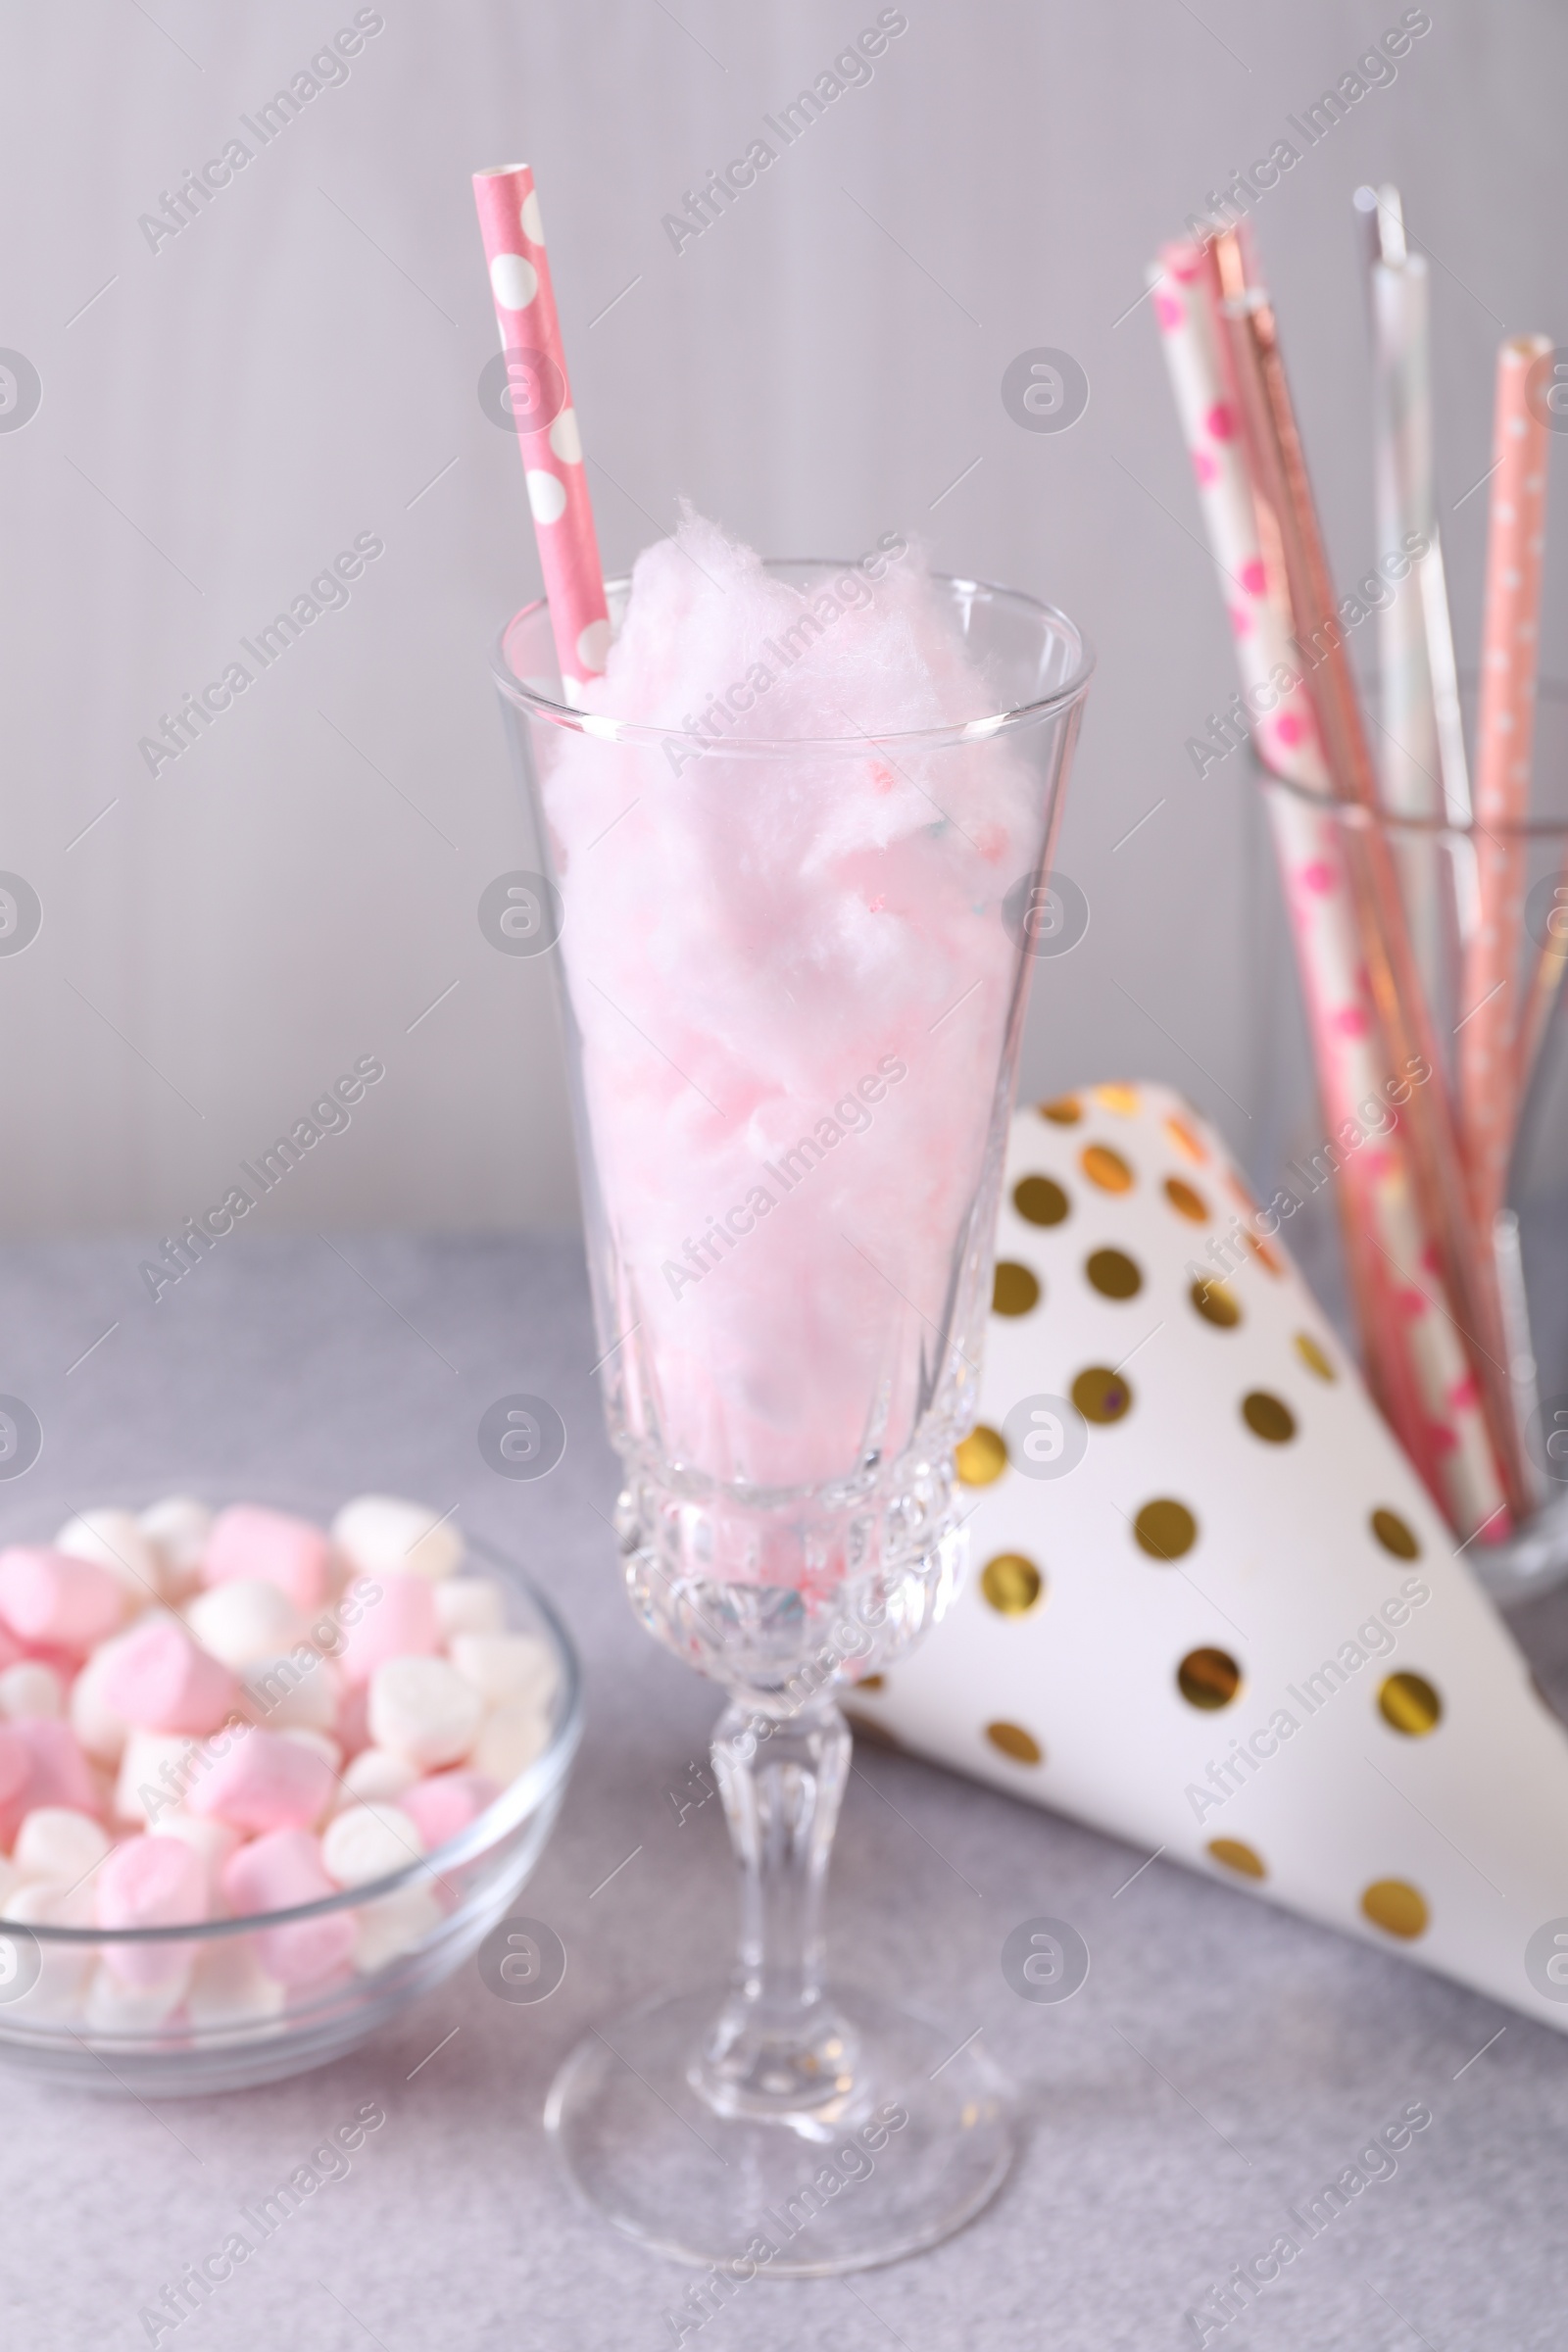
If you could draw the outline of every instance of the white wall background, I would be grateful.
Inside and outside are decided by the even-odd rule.
[[[1037,989],[1024,1076],[1034,1091],[1117,1072],[1173,1077],[1250,1152],[1295,1083],[1268,967],[1277,918],[1238,759],[1198,783],[1181,747],[1235,681],[1147,304],[1131,312],[1150,251],[1400,16],[1397,0],[1069,6],[1065,0],[908,0],[909,30],[713,230],[676,256],[660,219],[876,16],[874,0],[585,0],[577,7],[381,0],[386,29],[187,229],[153,254],[136,222],[354,16],[352,0],[10,1],[0,12],[0,182],[7,238],[0,344],[25,353],[43,379],[39,414],[0,441],[5,597],[0,860],[38,890],[45,922],[25,954],[0,958],[0,1235],[172,1227],[363,1053],[387,1066],[354,1119],[265,1203],[269,1226],[506,1226],[572,1218],[572,1166],[545,971],[487,946],[474,907],[523,839],[485,669],[488,637],[538,585],[514,445],[481,416],[474,385],[495,339],[467,175],[522,155],[537,168],[607,565],[616,570],[670,522],[679,493],[771,552],[854,552],[895,523],[926,533],[938,562],[1043,592],[1082,621],[1101,653],[1060,858],[1094,905],[1090,938]],[[1348,196],[1361,177],[1396,176],[1436,278],[1443,504],[1448,508],[1488,467],[1491,356],[1501,332],[1537,326],[1568,341],[1561,109],[1568,24],[1545,0],[1432,0],[1433,29],[1257,211],[1337,564],[1349,577],[1371,559],[1363,317]],[[382,535],[386,555],[178,763],[149,776],[136,742],[362,530]],[[1042,343],[1077,354],[1094,387],[1083,422],[1059,437],[1020,431],[998,395],[1007,361]],[[1462,643],[1477,633],[1484,494],[1445,516]],[[1561,612],[1567,524],[1556,529],[1549,620]]]

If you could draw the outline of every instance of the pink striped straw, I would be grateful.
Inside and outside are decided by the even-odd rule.
[[[608,608],[579,433],[571,396],[532,171],[524,164],[476,172],[473,186],[503,351],[508,355],[511,396],[565,699],[580,704],[582,686],[605,670],[610,641]]]
[[[1459,1532],[1497,1531],[1503,1498],[1489,1439],[1417,1206],[1401,1130],[1397,1128],[1347,1158],[1336,1185],[1369,1383],[1420,1474]],[[1272,681],[1298,666],[1270,578],[1217,328],[1218,286],[1211,251],[1186,243],[1164,246],[1152,271],[1154,309],[1248,699],[1259,712],[1258,737],[1269,768],[1327,802],[1330,783],[1308,696],[1301,682],[1280,695]],[[1331,811],[1277,790],[1267,796],[1284,889],[1296,936],[1326,1122],[1336,1136],[1368,1099],[1381,1099],[1388,1073],[1354,917],[1339,824]]]
[[[1520,951],[1527,859],[1524,845],[1509,832],[1528,816],[1538,659],[1548,427],[1533,414],[1525,394],[1533,364],[1552,349],[1545,336],[1518,336],[1502,343],[1497,358],[1476,788],[1481,916],[1464,967],[1466,1003],[1460,1025],[1460,1087],[1471,1200],[1478,1233],[1489,1248],[1494,1218],[1503,1203],[1519,1096]]]

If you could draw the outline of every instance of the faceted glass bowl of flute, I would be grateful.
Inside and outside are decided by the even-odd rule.
[[[579,1670],[568,1639],[554,1611],[497,1547],[470,1534],[465,1572],[500,1587],[505,1629],[537,1642],[553,1673],[543,1747],[493,1802],[457,1835],[387,1874],[289,1909],[209,1918],[196,1925],[108,1930],[94,1926],[91,1883],[11,1885],[0,1908],[0,2063],[60,2085],[111,2096],[162,2099],[228,2091],[285,2078],[338,2059],[467,1962],[509,1911],[539,1859],[559,1812],[582,1725]],[[297,1650],[247,1682],[246,1719],[268,1726],[319,1718],[307,1701],[332,1667],[307,1671]],[[0,1515],[0,1544],[44,1543],[80,1506],[80,1496],[45,1502],[13,1489]],[[207,1766],[207,1741],[172,1741],[175,1790],[188,1789]],[[233,1498],[234,1486],[189,1478],[160,1484],[155,1494],[206,1494],[216,1507]],[[281,1494],[262,1497],[277,1509],[325,1527],[337,1506]],[[312,1646],[330,1661],[335,1601],[311,1622]],[[120,1502],[138,1508],[157,1496],[121,1493]]]
[[[728,1692],[711,1752],[741,1877],[741,1930],[730,1980],[616,2017],[576,2051],[552,2088],[546,2119],[567,2177],[592,2204],[641,2243],[694,2263],[738,2263],[771,2230],[770,2275],[824,2275],[889,2259],[943,2237],[987,2202],[1009,2165],[1013,2135],[1002,2082],[965,2032],[823,1977],[822,1892],[853,1743],[835,1695],[913,1642],[942,1611],[962,1562],[953,1451],[974,1422],[1003,1149],[1052,837],[1091,662],[1073,624],[1026,596],[957,579],[937,580],[943,621],[986,697],[967,723],[912,734],[721,740],[579,711],[563,693],[544,604],[520,612],[502,636],[495,672],[536,828],[537,887],[518,886],[518,930],[557,955],[607,1418],[625,1472],[617,1526],[628,1594],[649,1632]],[[849,566],[787,561],[764,569],[806,600]],[[801,2192],[811,2220],[786,2247],[776,2218]],[[629,593],[610,585],[612,628]]]
[[[1318,1072],[1318,1105],[1269,1122],[1285,1136],[1274,1165],[1257,1170],[1269,1224],[1314,1267],[1335,1227],[1373,1393],[1454,1529],[1474,1572],[1500,1602],[1522,1601],[1568,1579],[1568,1017],[1562,1008],[1568,962],[1568,686],[1542,685],[1537,708],[1534,812],[1513,825],[1368,814],[1258,772],[1280,860]],[[1428,1006],[1437,1074],[1431,1081],[1383,1070],[1343,986],[1336,1001],[1331,938],[1344,877],[1370,834],[1393,860]],[[1428,1082],[1446,1089],[1467,1171],[1475,1254],[1495,1300],[1493,1328],[1469,1332],[1443,1289],[1396,1117],[1399,1103]],[[1500,1445],[1490,1423],[1476,1350],[1497,1366],[1507,1424]]]

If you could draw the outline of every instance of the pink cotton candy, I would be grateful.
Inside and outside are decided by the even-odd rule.
[[[383,1573],[373,1579],[355,1579],[344,1592],[344,1614],[355,1613],[353,1625],[346,1624],[339,1661],[344,1680],[353,1686],[367,1684],[378,1666],[395,1657],[435,1654],[442,1645],[436,1599],[437,1587],[424,1575]]]
[[[230,1671],[199,1646],[178,1621],[162,1617],[132,1631],[118,1644],[102,1681],[101,1695],[110,1708],[128,1725],[137,1729],[201,1736],[216,1731],[238,1702],[239,1687]]]
[[[222,1869],[222,1890],[236,1917],[289,1909],[332,1895],[338,1890],[322,1865],[319,1840],[299,1829],[278,1829],[236,1850]],[[258,1959],[268,1975],[288,1986],[312,1983],[343,1965],[352,1955],[356,1933],[354,1915],[345,1911],[259,1932],[257,1938]]]
[[[938,750],[909,744],[908,733],[976,721],[1017,697],[982,675],[920,559],[900,544],[803,592],[690,514],[675,537],[644,552],[605,676],[583,691],[589,710],[682,729],[683,744],[612,745],[588,732],[561,735],[543,780],[566,917],[561,945],[582,1039],[584,1081],[601,1188],[617,1253],[617,1383],[631,1433],[710,1479],[785,1487],[851,1473],[867,1447],[895,1457],[910,1443],[968,1207],[977,1192],[1016,962],[1007,893],[1027,891],[1042,854],[1041,782],[1010,734],[977,735]],[[865,749],[731,759],[731,743],[825,737]]]
[[[501,1793],[500,1785],[484,1774],[459,1770],[430,1776],[403,1791],[396,1800],[400,1809],[413,1821],[429,1852],[466,1829]]]
[[[309,1522],[255,1504],[236,1504],[221,1512],[213,1524],[202,1567],[203,1580],[210,1586],[235,1579],[263,1581],[281,1589],[302,1612],[318,1609],[328,1589],[331,1561],[331,1545],[323,1532]]]
[[[53,1644],[74,1652],[83,1651],[115,1632],[124,1619],[127,1595],[122,1582],[98,1564],[43,1546],[12,1546],[0,1552],[0,1615],[9,1631],[28,1644]]]
[[[99,1867],[94,1886],[97,1925],[113,1930],[197,1925],[207,1918],[209,1906],[205,1872],[198,1856],[181,1840],[152,1835],[132,1838],[114,1847]],[[103,1945],[104,1962],[125,1984],[151,1987],[177,1976],[190,1960],[191,1946],[177,1941],[143,1945]]]
[[[185,1801],[188,1811],[202,1817],[217,1817],[245,1832],[264,1833],[305,1828],[322,1814],[335,1784],[332,1769],[318,1752],[284,1735],[258,1728],[232,1735],[226,1752],[192,1780]]]

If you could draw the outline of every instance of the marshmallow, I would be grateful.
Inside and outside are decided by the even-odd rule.
[[[365,1747],[347,1764],[341,1776],[339,1806],[356,1802],[395,1801],[419,1779],[416,1768],[390,1751],[374,1747]]]
[[[43,1716],[58,1717],[64,1712],[65,1690],[62,1678],[54,1669],[36,1660],[27,1660],[6,1667],[0,1674],[0,1714],[13,1719]]]
[[[208,1505],[188,1496],[176,1495],[163,1498],[140,1513],[136,1524],[156,1550],[162,1571],[160,1582],[166,1592],[186,1591],[198,1581],[214,1516]]]
[[[121,1644],[148,1623],[156,1621],[162,1612],[148,1611],[126,1632],[102,1642],[93,1650],[71,1685],[68,1700],[68,1717],[80,1745],[92,1760],[109,1767],[119,1766],[130,1727],[109,1704],[104,1694]]]
[[[487,1706],[525,1703],[543,1711],[554,1690],[556,1679],[555,1659],[547,1643],[535,1636],[517,1633],[462,1633],[451,1638],[450,1657],[457,1670],[478,1690]]]
[[[202,1818],[177,1809],[159,1816],[156,1826],[158,1836],[178,1839],[195,1853],[202,1865],[208,1888],[210,1916],[220,1915],[221,1874],[229,1856],[241,1844],[241,1833],[230,1825],[214,1818]]]
[[[13,1858],[16,1869],[28,1879],[53,1881],[68,1886],[76,1885],[89,1876],[111,1851],[111,1840],[100,1823],[89,1815],[67,1807],[39,1806],[30,1811],[23,1821],[16,1839]]]
[[[427,1770],[466,1756],[479,1730],[483,1707],[477,1690],[446,1660],[434,1657],[396,1658],[376,1668],[369,1686],[368,1724],[374,1742]]]
[[[7,1727],[22,1740],[29,1754],[30,1772],[26,1789],[28,1811],[38,1806],[62,1806],[99,1817],[104,1809],[103,1792],[70,1726],[57,1719],[36,1717],[20,1719]]]
[[[374,1578],[357,1578],[344,1592],[344,1628],[341,1670],[349,1683],[368,1683],[378,1666],[394,1658],[434,1654],[441,1648],[435,1588],[426,1577],[386,1572]],[[354,1622],[348,1623],[349,1612],[354,1611]]]
[[[392,1804],[359,1803],[337,1813],[321,1836],[321,1862],[328,1876],[340,1886],[361,1886],[389,1876],[421,1857],[425,1849],[421,1835],[407,1812]]]
[[[465,1556],[465,1544],[450,1514],[444,1516],[426,1505],[382,1495],[366,1494],[344,1504],[332,1522],[331,1535],[337,1549],[361,1575],[377,1577],[412,1574],[438,1581],[452,1577]]]
[[[235,1671],[288,1652],[305,1642],[306,1628],[303,1616],[286,1594],[273,1584],[258,1578],[235,1578],[201,1593],[186,1605],[183,1616],[196,1640],[213,1655]]]
[[[37,1546],[12,1546],[0,1552],[0,1614],[10,1631],[28,1644],[53,1644],[73,1650],[85,1650],[120,1628],[126,1611],[127,1596],[123,1583],[99,1563],[60,1550]]]
[[[185,1793],[200,1773],[208,1753],[200,1743],[184,1736],[134,1731],[125,1739],[113,1798],[113,1813],[119,1821],[159,1825],[161,1816],[184,1800]]]
[[[252,1721],[275,1730],[302,1727],[330,1732],[336,1722],[341,1681],[336,1667],[303,1644],[297,1652],[254,1660],[241,1671],[245,1710]]]
[[[18,1727],[0,1723],[0,1846],[10,1848],[27,1809],[33,1769],[30,1749]]]
[[[472,1771],[455,1771],[424,1779],[406,1790],[399,1803],[421,1837],[428,1853],[463,1832],[501,1794],[500,1785],[487,1775]]]
[[[225,1753],[213,1759],[210,1770],[193,1782],[186,1798],[186,1809],[200,1817],[216,1816],[242,1830],[263,1833],[304,1829],[320,1818],[329,1802],[335,1780],[328,1762],[286,1735],[255,1728],[232,1738]]]
[[[43,1942],[39,1948],[39,1975],[27,1992],[13,2000],[7,2013],[44,2020],[69,2020],[76,2016],[97,1956],[92,1945]],[[71,1889],[49,1881],[31,1881],[15,1889],[6,1899],[5,1918],[20,1924],[87,1928],[94,1925],[92,1888],[85,1885]]]
[[[301,1612],[318,1608],[328,1590],[331,1550],[325,1534],[306,1521],[255,1504],[236,1504],[220,1512],[212,1525],[203,1562],[203,1574],[210,1588],[233,1581],[263,1581],[283,1591]]]
[[[341,1750],[336,1741],[327,1734],[310,1726],[288,1726],[283,1728],[280,1736],[297,1743],[324,1761],[335,1780],[339,1777],[343,1759]]]
[[[0,1855],[0,1927],[9,1915],[10,1898],[27,1882],[27,1874]],[[6,1957],[0,1954],[0,1961]]]
[[[280,2018],[284,2000],[284,1986],[261,1969],[251,1936],[229,1936],[210,1940],[199,1955],[187,1997],[187,2011],[192,2029],[201,2035],[256,2027]]]
[[[206,1875],[199,1857],[182,1841],[155,1834],[132,1838],[114,1847],[95,1875],[96,1924],[107,1930],[147,1929],[200,1924],[210,1913]],[[125,1984],[147,1988],[165,1984],[187,1973],[193,1956],[188,1944],[172,1942],[144,1944],[105,1944],[104,1962]]]
[[[353,1963],[358,1973],[372,1974],[418,1946],[441,1923],[444,1912],[431,1887],[414,1884],[358,1906]]]
[[[186,1996],[192,1973],[189,1961],[170,1970],[160,1981],[147,1984],[128,1983],[106,1959],[95,1971],[87,1985],[84,2006],[84,2022],[90,2031],[109,2035],[145,2034],[165,2023]]]
[[[524,1702],[494,1708],[485,1717],[467,1758],[470,1768],[505,1787],[528,1768],[548,1745],[551,1734],[549,1721],[537,1708]]]
[[[165,1595],[163,1565],[156,1549],[131,1512],[109,1506],[90,1509],[72,1518],[55,1538],[54,1548],[104,1568],[120,1582],[133,1603],[141,1607]]]
[[[104,1705],[135,1729],[199,1736],[215,1732],[233,1710],[239,1694],[234,1675],[194,1641],[187,1629],[174,1618],[158,1613],[120,1640],[99,1688]]]
[[[236,1917],[263,1914],[315,1901],[337,1891],[322,1865],[318,1841],[301,1829],[281,1829],[263,1836],[238,1849],[223,1870],[223,1891]],[[355,1921],[346,1910],[260,1931],[255,1941],[261,1967],[286,1987],[309,1984],[342,1966],[351,1958],[356,1938]]]
[[[333,1733],[346,1756],[356,1756],[371,1742],[368,1725],[368,1685],[345,1685]]]
[[[449,1641],[457,1634],[502,1633],[506,1625],[506,1596],[503,1587],[491,1579],[460,1575],[434,1587],[438,1622],[443,1638]]]

